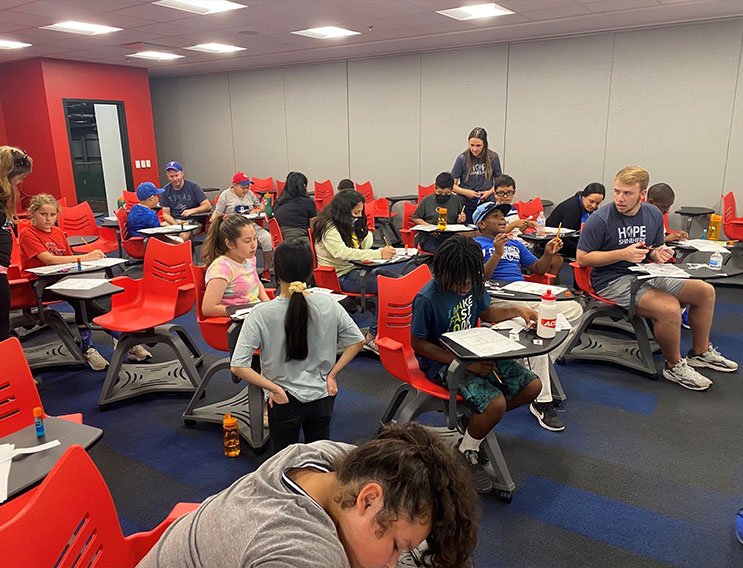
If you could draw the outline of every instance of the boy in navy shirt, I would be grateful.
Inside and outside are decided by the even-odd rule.
[[[519,317],[529,324],[536,321],[537,314],[534,310],[523,306],[501,307],[491,306],[489,297],[483,286],[483,265],[480,247],[470,238],[458,235],[444,241],[433,257],[433,272],[436,276],[422,288],[413,301],[411,331],[411,342],[421,369],[429,379],[446,388],[448,367],[454,359],[452,353],[441,346],[438,339],[446,332],[463,330],[476,327],[478,319],[488,322],[497,322]],[[490,361],[482,360],[468,365],[468,371],[459,386],[459,392],[474,409],[464,436],[458,446],[459,456],[469,469],[478,492],[487,493],[493,489],[492,481],[480,463],[479,449],[482,441],[488,433],[503,417],[506,411],[533,402],[541,387],[538,375],[511,360]]]
[[[486,203],[479,206],[473,215],[473,219],[482,235],[474,239],[480,245],[485,262],[484,271],[486,278],[503,282],[523,281],[522,268],[536,274],[545,274],[556,261],[556,256],[563,244],[559,238],[555,238],[548,242],[543,256],[539,259],[533,254],[518,240],[510,239],[505,218],[509,205],[505,204]],[[564,431],[564,422],[557,413],[552,399],[548,355],[541,355],[529,359],[530,366],[542,380],[542,388],[535,402],[530,405],[530,412],[535,416],[542,427],[550,431]],[[575,331],[584,311],[577,302],[571,300],[557,302],[558,312],[563,313]],[[492,304],[499,306],[517,305],[537,309],[540,302],[536,299],[532,302],[517,302],[495,299]],[[566,340],[549,354],[553,359],[558,358],[569,341]]]
[[[144,182],[138,186],[136,192],[139,203],[133,206],[128,214],[127,225],[131,236],[138,237],[145,236],[138,232],[142,229],[160,227],[161,223],[156,213],[153,209],[159,202],[159,195],[165,191],[156,187],[152,182]]]

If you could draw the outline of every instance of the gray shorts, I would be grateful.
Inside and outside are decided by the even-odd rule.
[[[622,307],[628,308],[630,303],[630,292],[631,282],[637,277],[634,275],[625,275],[618,278],[607,287],[597,293],[602,297],[615,302]],[[652,288],[657,289],[672,295],[677,296],[687,279],[677,278],[659,277],[650,279],[641,285],[636,294],[635,306],[644,294]]]

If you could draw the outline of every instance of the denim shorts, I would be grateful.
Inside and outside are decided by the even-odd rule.
[[[630,303],[630,288],[632,281],[637,277],[634,275],[624,275],[613,281],[610,285],[598,292],[601,297],[613,301],[623,308],[628,308]],[[648,280],[640,286],[636,293],[635,305],[637,305],[644,294],[652,288],[654,288],[674,296],[677,296],[687,279],[677,278],[659,277]]]
[[[512,360],[496,361],[496,370],[485,376],[478,375],[466,370],[460,382],[458,389],[463,398],[476,409],[478,413],[483,413],[491,401],[502,395],[507,400],[511,400],[520,394],[526,386],[534,380],[539,378],[537,374]],[[447,386],[447,378],[448,368],[444,367],[439,373],[436,382],[443,386]]]

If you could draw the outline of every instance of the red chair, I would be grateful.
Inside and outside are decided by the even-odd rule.
[[[539,213],[545,211],[540,197],[537,197],[527,202],[520,201],[513,203],[518,212],[519,218],[524,219],[531,217],[532,219],[536,219],[538,217]]]
[[[404,245],[409,248],[415,248],[414,239],[414,233],[411,229],[415,224],[412,216],[416,209],[416,205],[409,202],[403,202],[403,211],[402,226],[400,232]]]
[[[427,186],[423,186],[418,183],[418,203],[420,203],[425,197],[434,193],[435,191],[435,183]]]
[[[277,199],[281,194],[285,187],[285,181],[277,180],[276,181],[276,195]]]
[[[12,337],[0,343],[0,359],[8,366],[0,379],[0,437],[6,436],[34,423],[33,408],[43,406],[30,369],[18,338]],[[82,423],[83,416],[79,413],[58,416],[59,418],[78,423]]]
[[[274,250],[283,242],[283,239],[280,227],[276,219],[272,217],[268,222],[268,226],[271,239]]]
[[[628,309],[622,308],[612,301],[602,297],[594,290],[591,281],[591,268],[582,266],[576,262],[570,262],[573,268],[576,287],[590,296],[592,300],[584,309],[584,313],[579,326],[572,338],[568,342],[563,354],[556,362],[562,364],[570,360],[584,360],[609,362],[647,374],[653,381],[659,377],[652,354],[660,349],[652,340],[652,334],[646,320],[635,313],[635,293],[644,280],[634,280],[631,285],[630,305]],[[610,330],[610,334],[601,333],[601,327]],[[598,317],[602,319],[594,325]]]
[[[455,387],[447,389],[429,380],[420,369],[411,344],[412,305],[416,294],[432,277],[427,265],[422,265],[401,278],[378,277],[379,302],[378,309],[378,330],[376,341],[381,362],[387,372],[402,382],[394,394],[381,419],[383,425],[390,423],[397,416],[397,422],[403,424],[414,420],[423,413],[434,411],[442,412],[446,416],[448,431],[457,436],[458,413],[471,414]],[[493,431],[487,434],[482,447],[490,459],[486,469],[491,476],[494,485],[500,492],[499,497],[508,502],[515,487]]]
[[[320,212],[332,199],[334,195],[331,180],[326,180],[322,182],[315,181],[314,184],[314,199],[317,211]]]
[[[95,218],[88,202],[83,202],[77,205],[60,209],[57,221],[59,227],[69,236],[99,236],[97,240],[90,244],[77,246],[72,249],[77,253],[84,253],[99,249],[105,253],[113,252],[118,250],[118,244],[115,233],[112,229],[99,227],[95,222]]]
[[[2,564],[8,566],[54,566],[62,568],[84,566],[135,566],[155,544],[173,521],[198,507],[196,503],[178,503],[165,520],[152,530],[124,537],[119,522],[115,504],[105,481],[92,460],[81,446],[72,446],[66,451],[23,508],[10,520],[0,526],[0,540],[3,544]],[[39,539],[39,529],[45,526],[43,539]]]
[[[136,206],[139,202],[136,192],[125,190],[122,194],[125,203],[124,207],[127,213],[135,204]]]
[[[183,327],[169,323],[174,319],[189,312],[193,306],[195,298],[193,279],[190,268],[192,256],[190,240],[179,244],[170,244],[157,239],[150,239],[146,248],[142,279],[136,280],[123,276],[110,280],[114,284],[123,287],[124,291],[111,297],[111,311],[95,318],[93,322],[105,329],[124,333],[117,345],[107,372],[98,402],[101,408],[114,402],[152,392],[194,392],[202,380],[195,366],[202,362],[203,355]],[[164,343],[174,351],[177,360],[167,364],[159,362],[156,369],[152,364],[130,365],[122,372],[122,368],[130,348],[143,343]],[[119,380],[120,371],[124,380]]]
[[[365,200],[365,205],[364,210],[367,220],[369,230],[374,231],[375,229],[375,205],[374,203],[375,199],[373,189],[369,180],[361,184],[355,183],[356,191],[362,194]]]
[[[722,219],[724,232],[727,238],[731,240],[743,240],[743,217],[737,217],[736,202],[734,192],[730,191],[722,197]]]
[[[249,189],[254,192],[261,193],[274,192],[275,188],[274,181],[272,177],[266,178],[258,178],[254,177],[250,179],[253,182]]]
[[[374,200],[374,204],[373,215],[375,219],[381,219],[389,221],[392,218],[397,216],[399,214],[390,211],[390,205],[388,199],[381,197]]]
[[[118,220],[120,238],[124,250],[129,258],[139,260],[143,260],[145,255],[145,238],[132,236],[128,228],[128,214],[125,208],[119,208],[116,212],[117,222]]]

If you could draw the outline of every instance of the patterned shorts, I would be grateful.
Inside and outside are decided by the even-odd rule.
[[[478,413],[483,413],[491,401],[502,395],[507,400],[512,400],[532,381],[539,378],[537,374],[512,360],[496,361],[496,371],[485,376],[479,376],[467,370],[462,378],[458,389],[463,398],[474,407]],[[439,373],[437,382],[442,385],[447,385],[447,378],[448,368],[444,367]]]

